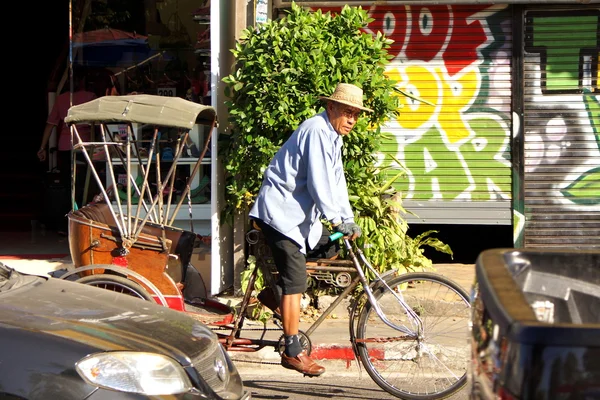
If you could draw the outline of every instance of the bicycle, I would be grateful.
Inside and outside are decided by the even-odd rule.
[[[356,276],[337,298],[305,332],[300,332],[300,342],[309,355],[313,347],[309,337],[343,300],[362,283],[363,293],[352,301],[349,322],[350,340],[355,354],[371,378],[385,391],[401,399],[442,399],[456,392],[466,384],[466,373],[470,352],[467,340],[470,314],[470,303],[466,291],[453,281],[441,275],[429,272],[413,272],[397,275],[390,272],[381,276],[369,262],[362,251],[345,237],[343,243],[350,260],[307,259],[307,268],[333,271],[341,273],[356,272]],[[261,269],[268,286],[274,289],[275,280],[272,273],[264,263],[257,263],[250,277],[247,288],[238,313],[229,334],[221,335],[222,342],[227,350],[251,351],[274,345],[279,353],[283,353],[283,336],[276,342],[241,337],[240,333],[259,269]],[[368,283],[363,267],[376,277],[373,282]],[[338,240],[342,235],[338,233],[331,235],[330,240]],[[278,299],[278,293],[273,289],[273,295]],[[258,232],[253,230],[248,235]]]

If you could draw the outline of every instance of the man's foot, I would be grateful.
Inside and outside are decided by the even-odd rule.
[[[317,364],[307,355],[305,351],[303,351],[295,357],[289,357],[284,354],[282,356],[281,365],[285,368],[295,370],[302,373],[306,376],[319,376],[325,372],[325,368]]]

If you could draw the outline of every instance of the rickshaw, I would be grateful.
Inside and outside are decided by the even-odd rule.
[[[156,302],[172,309],[194,313],[205,322],[226,323],[234,311],[219,302],[208,300],[204,295],[203,283],[199,274],[190,263],[194,248],[208,239],[193,232],[191,209],[192,184],[200,170],[208,150],[212,132],[218,123],[214,108],[175,97],[140,95],[106,96],[70,108],[65,123],[71,128],[73,148],[72,210],[67,214],[69,247],[74,267],[64,278],[125,293]],[[90,203],[78,208],[75,198],[78,168],[81,159],[87,166],[84,194],[88,191],[93,176],[98,193]],[[189,207],[191,231],[174,226],[176,216],[187,198]],[[201,152],[190,138],[191,130],[197,131],[199,126],[204,126],[204,145]],[[92,140],[83,140],[78,129],[87,124],[93,133]]]

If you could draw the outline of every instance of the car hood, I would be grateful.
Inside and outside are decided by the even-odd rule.
[[[219,344],[215,334],[205,325],[181,312],[133,297],[78,283],[53,278],[25,275],[26,284],[17,285],[9,290],[0,292],[0,325],[6,328],[13,327],[55,336],[78,342],[98,351],[126,350],[156,352],[168,355],[178,360],[183,366],[187,366],[204,353],[212,353]]]

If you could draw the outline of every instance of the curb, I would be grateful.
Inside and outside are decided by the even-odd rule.
[[[340,360],[351,361],[355,359],[354,353],[351,345],[323,344],[325,345],[318,345],[313,347],[311,354],[311,358],[319,360]]]

